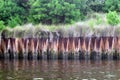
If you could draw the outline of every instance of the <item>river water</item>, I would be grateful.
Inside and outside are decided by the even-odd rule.
[[[89,61],[85,60],[81,61],[77,60],[49,60],[51,61],[43,60],[10,60],[1,60],[0,63],[0,80],[120,80],[120,61]]]

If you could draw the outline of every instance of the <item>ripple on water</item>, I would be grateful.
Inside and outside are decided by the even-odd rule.
[[[89,80],[96,80],[98,79],[92,78]]]
[[[81,79],[84,80],[89,80],[87,79]]]
[[[116,76],[112,74],[108,74],[104,76],[107,78],[112,78],[116,77]]]
[[[120,71],[120,69],[117,70]]]
[[[84,71],[82,72],[85,74],[92,74],[92,72]]]
[[[8,76],[7,78],[8,80],[15,79],[13,77]]]
[[[42,78],[33,78],[33,80],[45,80]]]
[[[79,77],[77,77],[73,80],[79,80]]]
[[[99,73],[104,74],[106,72],[100,71],[99,72]]]

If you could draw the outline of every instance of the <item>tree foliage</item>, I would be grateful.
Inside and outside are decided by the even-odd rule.
[[[120,0],[105,0],[104,9],[104,10],[109,12],[110,11],[115,11],[119,12],[120,10]]]
[[[30,2],[31,6],[30,13],[30,21],[32,21],[36,23],[40,23],[41,22],[46,24],[50,24],[55,23],[53,24],[60,23],[72,23],[72,22],[77,20],[81,18],[78,17],[80,17],[80,13],[79,10],[76,9],[75,4],[71,4],[67,2],[66,2],[63,0],[50,0],[52,1],[44,0],[36,0],[34,3],[34,0],[31,4]]]
[[[49,14],[51,17],[52,23],[72,23],[74,21],[78,21],[76,20],[80,19],[80,13],[78,9],[76,9],[75,4],[71,4],[67,2],[66,2],[63,0],[52,0],[48,5],[51,11]]]
[[[22,14],[24,13],[24,9],[23,9],[20,7],[15,3],[17,1],[13,0],[8,0],[10,1],[6,0],[0,0],[0,20],[4,21],[4,24],[7,25],[8,25],[10,21],[13,23],[15,23],[10,20],[16,18],[15,16],[17,16],[19,19],[20,20],[22,19]],[[16,21],[17,23],[15,24],[22,24],[18,22],[20,22],[20,21]],[[13,25],[15,26],[17,25]]]
[[[5,25],[12,27],[23,24],[31,22],[35,24],[41,23],[46,24],[61,24],[72,23],[79,20],[83,20],[86,16],[87,15],[92,13],[93,12],[106,12],[113,11],[120,12],[120,0],[0,0],[0,22],[1,20],[4,24]]]

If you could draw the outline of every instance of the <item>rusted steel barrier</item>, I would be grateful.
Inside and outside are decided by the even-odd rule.
[[[88,59],[86,60],[92,59],[90,60],[98,59],[107,60],[111,59],[110,60],[114,59],[115,60],[119,60],[120,58],[120,37],[113,37],[109,36],[105,37],[98,37],[92,36],[94,37],[55,37],[51,38],[47,37],[35,38],[1,38],[0,41],[0,59],[47,59],[45,60],[54,59],[76,59],[81,60]]]

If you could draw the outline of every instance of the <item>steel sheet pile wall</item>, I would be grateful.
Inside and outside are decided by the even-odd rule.
[[[120,37],[109,37],[111,36],[103,37],[94,37],[96,36],[88,37],[60,37],[62,36],[57,37],[53,36],[52,38],[50,37],[32,38],[1,38],[0,41],[0,59],[81,59],[79,60],[85,59],[89,60],[90,59],[99,59],[97,60],[103,59],[101,60],[108,59],[113,59],[115,60],[120,59],[120,55],[119,57],[120,51]]]

